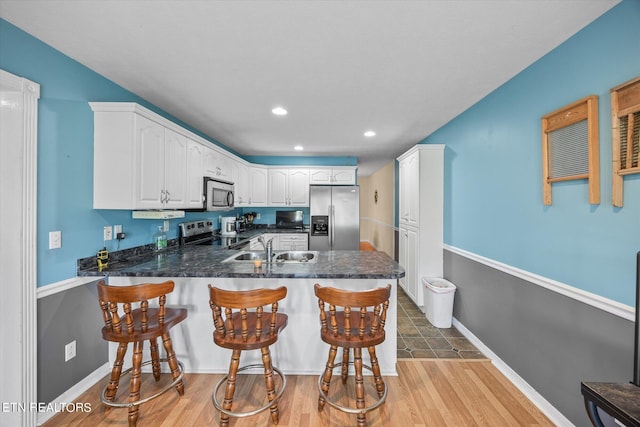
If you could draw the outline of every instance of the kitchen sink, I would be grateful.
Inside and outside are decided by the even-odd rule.
[[[287,251],[285,252],[276,252],[273,260],[276,262],[310,262],[312,263],[317,261],[318,251]]]
[[[302,262],[313,263],[317,262],[318,251],[274,251],[273,254],[272,262],[281,263],[300,263]],[[243,251],[227,258],[222,262],[252,262],[256,260],[262,260],[265,262],[265,251]]]

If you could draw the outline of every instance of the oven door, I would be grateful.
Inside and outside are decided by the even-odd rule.
[[[225,210],[231,210],[234,206],[234,187],[233,183],[211,179],[212,178],[205,178],[206,194],[206,211]]]

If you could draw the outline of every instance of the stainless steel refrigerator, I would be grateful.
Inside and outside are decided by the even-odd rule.
[[[360,233],[359,228],[359,186],[310,186],[310,221],[309,250],[359,250]]]

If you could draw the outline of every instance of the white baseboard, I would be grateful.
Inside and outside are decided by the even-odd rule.
[[[111,371],[109,363],[105,363],[79,382],[74,385],[61,395],[48,404],[54,407],[63,407],[64,404],[73,402],[81,395],[93,386]],[[55,411],[44,411],[38,413],[37,421],[37,425],[40,426],[58,413]],[[90,408],[94,411],[101,408]]]
[[[575,427],[573,423],[570,421],[531,386],[502,360],[488,347],[477,337],[463,325],[454,317],[452,320],[453,325],[480,351],[491,360],[493,365],[512,383],[558,427]]]

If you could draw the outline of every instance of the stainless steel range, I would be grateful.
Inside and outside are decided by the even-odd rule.
[[[221,248],[238,249],[242,249],[248,246],[250,239],[236,235],[237,236],[222,236],[216,232],[213,224],[213,220],[207,219],[181,223],[179,225],[179,242],[181,246],[194,245],[205,245],[216,246]]]

